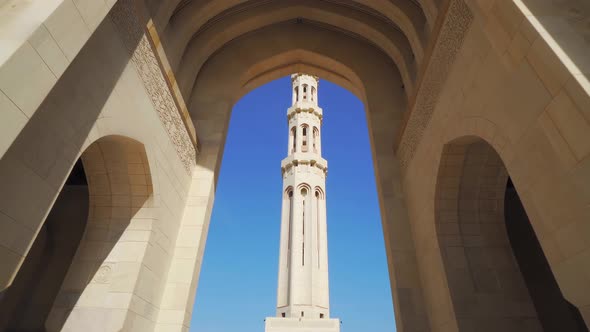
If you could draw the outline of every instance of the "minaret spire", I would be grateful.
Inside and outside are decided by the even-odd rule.
[[[325,190],[325,180],[327,172],[327,161],[322,158],[321,139],[322,110],[318,105],[318,78],[307,74],[298,73],[292,75],[292,105],[287,112],[289,127],[288,154],[281,164],[283,183],[283,192],[281,225],[276,317],[266,318],[266,332],[281,332],[303,330],[316,330],[328,332],[339,332],[340,320],[330,318],[329,303],[327,228]]]

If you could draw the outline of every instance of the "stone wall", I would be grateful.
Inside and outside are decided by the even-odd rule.
[[[203,241],[188,231],[183,221],[196,161],[194,146],[190,144],[181,146],[188,149],[186,156],[179,153],[179,141],[171,132],[185,129],[165,119],[175,117],[173,105],[163,109],[156,101],[160,99],[142,76],[142,64],[131,60],[129,40],[123,40],[119,27],[106,15],[110,7],[88,8],[92,4],[66,0],[61,3],[30,38],[0,68],[0,116],[2,143],[0,166],[0,263],[1,289],[9,287],[75,162],[81,156],[86,167],[90,193],[91,209],[84,236],[47,324],[49,330],[67,329],[145,331],[154,329],[158,324],[179,330],[188,329],[192,300],[189,290],[193,285],[194,268],[198,268],[197,250]],[[159,89],[168,89],[156,62],[156,71],[150,74],[162,85]],[[141,32],[147,24],[138,13],[136,22]],[[151,45],[143,39],[144,51],[149,53]],[[184,232],[177,236],[182,226]]]
[[[572,35],[567,39],[583,38],[585,32],[571,16],[576,6],[580,12],[588,9],[572,0],[559,6],[548,1],[473,1],[467,3],[475,18],[466,35],[415,153],[404,174],[404,185],[416,249],[432,330],[457,329],[456,313],[452,307],[440,249],[441,244],[435,235],[435,191],[444,144],[468,135],[478,137],[489,143],[498,153],[513,181],[559,285],[566,299],[579,308],[586,321],[590,320],[589,274],[585,272],[589,261],[588,204],[590,197],[585,185],[589,180],[590,127],[588,69],[576,51],[563,52],[569,40],[562,41],[565,30]],[[588,48],[588,43],[578,40],[578,51]],[[556,33],[551,24],[558,24],[563,31]]]

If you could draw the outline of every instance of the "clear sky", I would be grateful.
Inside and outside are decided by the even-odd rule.
[[[235,105],[231,119],[220,174],[192,320],[191,332],[264,332],[264,317],[275,316],[282,186],[280,166],[281,160],[286,157],[288,133],[286,113],[291,103],[291,84],[289,76],[269,83],[249,93]],[[331,316],[342,319],[341,332],[368,332],[395,331],[390,288],[382,229],[366,120],[362,102],[348,91],[320,78],[318,102],[325,112],[322,130],[322,153],[329,165],[326,188],[329,256],[329,271]]]

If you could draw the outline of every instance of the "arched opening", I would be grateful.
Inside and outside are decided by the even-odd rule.
[[[281,188],[280,161],[287,157],[283,145],[289,145],[287,137],[296,132],[292,129],[296,127],[301,147],[304,134],[312,145],[313,127],[306,127],[305,135],[301,126],[291,127],[285,121],[286,110],[284,101],[289,99],[291,79],[287,76],[270,82],[253,90],[237,102],[231,114],[208,238],[191,325],[198,330],[214,326],[221,330],[260,328],[263,317],[277,316],[294,317],[314,318],[346,317],[347,329],[359,329],[368,320],[385,329],[394,327],[393,305],[389,291],[390,285],[382,236],[382,228],[366,117],[362,100],[329,81],[322,81],[324,119],[321,130],[325,135],[322,145],[332,169],[327,179],[326,195],[313,183],[304,189],[287,185]],[[295,222],[286,230],[306,236],[305,242],[285,242],[288,247],[303,258],[284,262],[291,267],[316,269],[329,259],[323,256],[317,261],[307,259],[315,249],[329,245],[330,285],[330,311],[312,313],[304,310],[278,310],[277,303],[287,303],[287,297],[277,298],[277,276],[281,236],[292,237],[281,232],[280,224],[292,218],[317,220],[327,211],[328,229],[318,229],[322,224],[311,222],[305,225]],[[252,144],[246,152],[240,143],[251,134],[252,123],[267,129],[259,132],[258,144]],[[232,298],[234,305],[244,308],[230,320],[220,321],[227,313],[222,304]],[[353,297],[374,304],[357,312],[345,304]],[[263,163],[244,163],[245,158],[252,155],[263,156]],[[294,214],[281,221],[281,208],[289,205]],[[318,243],[322,231],[328,234],[328,243]],[[260,100],[264,100],[264,112],[251,111],[258,108]],[[316,208],[326,199],[328,210]],[[349,273],[352,259],[357,273]],[[289,287],[283,283],[279,274],[278,287]],[[358,246],[349,246],[352,241],[357,241]],[[358,191],[364,192],[362,198],[358,198]],[[231,260],[236,264],[222,264]],[[350,160],[351,153],[358,157]],[[316,127],[316,136],[321,131]],[[254,293],[257,301],[251,300]]]
[[[287,190],[287,197],[285,198],[287,206],[284,206],[284,209],[288,207],[289,211],[287,220],[288,224],[288,230],[286,235],[288,240],[287,243],[287,248],[288,257],[290,257],[292,245],[291,240],[293,217],[294,200],[293,193],[293,188],[289,187]],[[278,302],[284,304],[285,306],[288,301],[287,297],[284,299],[278,299]],[[290,265],[290,260],[287,260],[287,269]],[[285,276],[279,276],[279,279],[285,278]]]
[[[454,311],[460,331],[521,331],[526,330],[543,331],[587,331],[576,308],[572,309],[561,293],[517,193],[497,152],[486,142],[478,138],[466,137],[445,145],[440,163],[436,191],[435,211],[436,229]]]
[[[148,234],[153,217],[146,217],[145,212],[153,206],[151,175],[145,150],[141,143],[122,136],[108,136],[100,139],[89,146],[75,164],[41,228],[13,282],[0,299],[0,329],[10,331],[80,330],[84,321],[92,317],[104,317],[110,326],[122,328],[130,315],[113,314],[119,309],[111,301],[121,301],[139,292],[131,282],[141,271],[143,255],[137,246],[140,242],[137,236],[140,229]]]
[[[188,103],[188,108],[201,142],[206,142],[203,146],[203,151],[212,151],[212,158],[220,161],[228,156],[226,135],[233,122],[232,105],[248,92],[274,79],[296,72],[303,72],[331,80],[355,93],[364,103],[372,143],[371,150],[373,154],[365,160],[374,160],[378,175],[384,217],[382,225],[390,260],[403,259],[408,262],[408,258],[397,255],[410,248],[399,251],[391,250],[390,243],[403,243],[397,239],[410,238],[405,231],[410,229],[403,205],[403,200],[394,188],[401,174],[397,158],[392,155],[392,144],[403,125],[403,113],[407,108],[407,98],[411,93],[412,79],[399,56],[389,56],[397,51],[394,45],[386,50],[334,29],[325,29],[320,21],[306,21],[302,25],[294,20],[280,20],[268,25],[262,24],[250,33],[241,35],[237,38],[216,40],[212,45],[216,51],[202,61],[193,56],[195,47],[191,46],[176,73],[180,89]],[[392,281],[389,286],[398,288],[393,294],[403,292],[404,299],[416,299],[422,296],[418,283],[396,283],[393,279],[416,273],[416,264],[409,263],[390,271]],[[403,324],[413,324],[417,317],[427,326],[427,318],[422,306],[417,305],[417,310],[405,312],[396,311],[396,318]],[[223,172],[218,173],[221,162],[205,166],[219,175],[220,183],[215,189],[222,189]],[[247,180],[243,177],[239,180],[242,188],[260,188],[259,183],[246,186]],[[297,150],[301,148],[301,128],[297,127]],[[213,240],[209,240],[207,251],[211,250]],[[300,85],[298,98],[302,99],[302,89]],[[200,285],[206,285],[206,281],[202,278]],[[218,196],[215,203],[218,207],[220,201]],[[310,44],[310,35],[316,41]],[[238,55],[242,61],[234,61]],[[254,153],[253,149],[249,148],[249,154]],[[231,237],[228,230],[226,240]],[[283,43],[287,37],[290,43]],[[262,155],[268,156],[267,150]],[[209,271],[209,266],[202,271]],[[201,299],[204,294],[200,291]]]
[[[401,325],[428,327],[429,321],[420,284],[405,277],[418,274],[415,257],[407,256],[413,248],[411,229],[405,210],[405,204],[398,188],[402,171],[398,161],[392,150],[392,143],[403,126],[403,112],[408,109],[407,98],[411,93],[411,80],[402,66],[379,48],[337,30],[325,29],[311,21],[301,24],[294,21],[281,21],[228,41],[213,56],[191,68],[192,72],[180,67],[178,71],[179,85],[189,103],[188,107],[196,129],[202,139],[210,144],[212,151],[223,151],[216,157],[226,166],[230,151],[227,144],[230,140],[235,114],[232,110],[233,102],[240,101],[245,94],[275,79],[297,72],[303,72],[332,81],[354,93],[363,102],[371,141],[371,154],[363,161],[374,162],[383,215],[382,232],[386,244],[389,262],[404,261],[390,271],[391,282],[387,288],[392,288],[396,303],[419,303],[405,306],[411,310],[396,309],[395,318]],[[196,318],[195,323],[200,326],[199,317],[214,317],[213,307],[202,305],[207,299],[208,279],[207,274],[212,272],[205,255],[195,310]],[[221,201],[218,194],[213,211],[207,250],[211,252],[215,242],[215,212]],[[259,183],[250,183],[251,170],[247,179],[240,178],[240,187],[261,188]],[[359,143],[341,139],[339,148],[347,149],[347,156],[351,155],[350,149]],[[240,237],[232,237],[233,229],[225,229],[223,242],[229,241],[236,242]],[[338,248],[352,257],[357,257],[359,251],[351,252],[349,244]],[[324,120],[324,126],[331,122],[343,125],[339,120],[345,120],[345,116],[335,116],[330,121]],[[322,152],[326,150],[326,139],[331,136],[324,127],[321,132],[325,134],[321,146]],[[222,192],[224,176],[221,169],[217,189]],[[325,105],[326,95],[322,95],[322,105],[327,115],[330,108]],[[331,170],[327,181],[337,177],[336,170]],[[350,184],[339,189],[343,193],[356,184]],[[240,280],[231,279],[226,284],[238,285]],[[360,127],[356,123],[345,128],[356,130]],[[390,319],[390,313],[383,313],[379,318]],[[361,263],[370,261],[360,257],[354,262]],[[376,312],[366,312],[365,317],[374,317]],[[391,308],[393,301],[389,302],[380,308]],[[362,266],[366,272],[374,268],[370,266]],[[243,62],[232,61],[239,55]],[[226,273],[245,276],[237,271]],[[187,52],[188,58],[192,64],[193,57]],[[357,180],[359,176],[351,175],[351,179]],[[235,259],[233,254],[226,259]],[[250,312],[252,316],[259,316],[254,312]],[[268,150],[262,154],[268,157]],[[276,248],[268,248],[272,253]],[[284,42],[287,35],[289,43]],[[310,35],[314,41],[310,44]]]
[[[301,232],[300,236],[301,240],[300,246],[301,250],[301,266],[305,266],[305,261],[306,255],[305,256],[306,241],[305,243],[306,235],[306,228],[305,226],[310,216],[306,216],[306,211],[308,210],[309,200],[308,194],[310,189],[308,184],[304,184],[299,187],[299,195],[301,202],[301,207],[300,212],[301,214],[299,219],[301,222],[300,228]],[[301,312],[302,318],[304,312]]]

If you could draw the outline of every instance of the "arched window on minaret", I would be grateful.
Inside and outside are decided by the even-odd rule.
[[[313,127],[313,137],[312,141],[313,147],[313,152],[316,153],[318,152],[318,148],[319,142],[318,143],[319,135],[319,130],[317,127]]]
[[[304,84],[303,87],[303,100],[307,100],[308,85],[306,84]]]
[[[302,240],[302,266],[305,266],[305,213],[306,205],[308,190],[306,187],[301,188],[302,204]]]
[[[296,146],[296,128],[294,127],[292,127],[290,131],[289,140],[289,153],[291,153],[295,152]]]
[[[291,253],[291,232],[293,217],[292,213],[293,209],[293,189],[294,188],[290,187],[287,190],[287,197],[289,201],[288,222],[288,233],[287,240],[288,238],[287,257],[287,268],[289,268],[290,257]]]
[[[309,129],[307,125],[303,125],[305,126],[302,126],[302,147],[301,152],[308,152],[308,134]]]
[[[316,99],[316,88],[312,86],[311,99],[311,101],[315,101]]]
[[[291,149],[291,153],[293,153],[297,151],[297,134],[296,127],[292,127],[294,128],[291,128],[291,132],[292,142]]]
[[[320,197],[321,195],[319,189],[316,189],[315,196],[315,200],[314,209],[316,216],[315,215],[316,221],[316,239],[317,261],[317,267],[319,270],[320,266],[320,250],[321,246],[320,239],[320,235],[321,229],[320,231],[321,216],[319,211],[320,201]]]
[[[315,195],[315,202],[314,207],[316,222],[316,230],[317,238],[316,236],[317,258],[317,264],[318,270],[321,265],[321,261],[322,257],[320,252],[325,244],[321,242],[326,238],[323,237],[321,225],[325,225],[324,215],[322,211],[322,205],[325,209],[325,202],[323,202],[325,198],[325,193],[321,187],[314,187]]]
[[[294,89],[293,100],[293,104],[295,104],[298,100],[299,102],[299,87],[297,86],[296,85]]]

